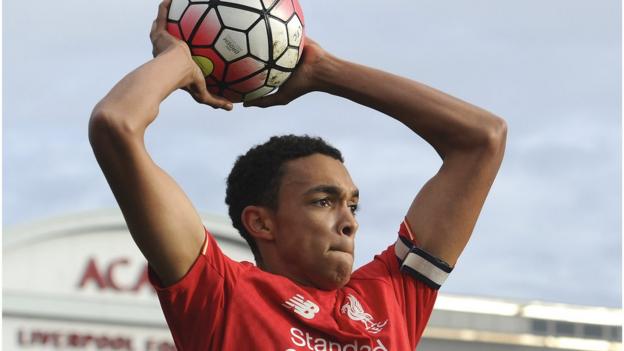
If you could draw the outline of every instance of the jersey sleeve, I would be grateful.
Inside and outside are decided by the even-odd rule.
[[[166,320],[178,350],[198,350],[211,349],[211,343],[215,338],[219,326],[223,324],[224,312],[227,298],[231,293],[239,275],[246,267],[250,267],[251,263],[240,263],[232,260],[223,254],[212,235],[206,231],[206,237],[202,250],[189,270],[181,280],[170,286],[162,286],[155,272],[149,267],[149,279],[156,291]]]
[[[397,301],[404,314],[410,345],[415,348],[423,333],[433,309],[438,290],[452,269],[448,264],[419,248],[417,241],[412,233],[408,223],[404,221],[400,227],[397,241],[380,254],[370,263],[362,267],[357,271],[362,271],[362,276],[377,279],[384,279],[391,287]]]

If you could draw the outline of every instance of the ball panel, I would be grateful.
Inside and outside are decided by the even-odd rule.
[[[230,62],[239,58],[247,54],[247,47],[246,36],[244,33],[228,29],[224,29],[215,44],[215,49],[224,57],[227,62]]]
[[[299,50],[294,48],[288,48],[288,50],[278,59],[276,63],[277,65],[288,69],[292,69],[296,66],[299,56]]]
[[[294,10],[296,14],[299,18],[303,26],[305,23],[304,13],[298,0],[293,0]]]
[[[201,23],[194,36],[192,42],[193,45],[211,45],[215,40],[221,28],[221,26],[216,12],[213,8],[206,16]]]
[[[208,4],[195,4],[188,7],[183,16],[180,23],[181,28],[185,39],[189,40],[193,30],[197,24],[202,15],[205,13],[208,8]]]
[[[287,32],[285,24],[275,19],[271,18],[269,19],[272,36],[273,44],[272,42],[273,52],[273,58],[279,57],[286,49],[288,45],[288,39]]]
[[[226,77],[226,82],[231,82],[242,78],[250,75],[263,69],[265,65],[264,63],[255,59],[251,57],[247,57],[237,61],[228,65]]]
[[[244,100],[246,101],[250,101],[268,94],[274,90],[276,88],[265,86],[245,95]]]
[[[270,14],[283,20],[284,21],[288,21],[286,20],[290,19],[294,12],[294,9],[292,4],[292,0],[280,0],[278,4],[275,6],[273,8],[270,12]]]
[[[298,54],[298,60],[300,60],[302,55],[304,51],[305,45],[305,41],[306,39],[305,34],[302,38],[301,43],[299,47]]]
[[[276,69],[271,69],[269,73],[269,76],[267,81],[267,85],[269,86],[276,87],[280,85],[290,76],[290,72],[281,71]]]
[[[215,86],[219,84],[210,76],[206,76],[208,77],[205,77],[206,84],[209,86]]]
[[[276,1],[274,0],[262,0],[263,4],[265,8],[265,9],[269,9],[273,4]]]
[[[260,0],[229,0],[222,2],[225,3],[233,3],[242,5],[254,8],[260,10],[264,9],[263,8],[261,3]]]
[[[231,88],[244,93],[248,93],[261,87],[265,84],[267,77],[267,70],[263,70],[263,71],[239,83],[231,85]]]
[[[252,54],[264,61],[269,61],[269,47],[268,36],[266,26],[264,20],[256,24],[249,33],[248,38],[249,38],[251,55]]]
[[[179,24],[170,22],[168,23],[167,24],[167,31],[172,35],[178,39],[183,40],[183,38],[178,25]]]
[[[298,17],[293,15],[293,18],[288,22],[287,27],[289,40],[289,44],[293,46],[298,46],[301,44],[301,40],[303,35],[303,27]]]
[[[186,0],[173,0],[170,6],[168,15],[168,19],[172,21],[179,21],[184,11],[188,5],[188,1]]]
[[[222,20],[225,26],[240,30],[247,30],[253,23],[259,19],[259,14],[251,11],[241,9],[225,6],[218,6],[218,10]]]
[[[211,48],[196,48],[192,47],[191,50],[192,55],[205,57],[211,61],[213,65],[213,70],[211,75],[214,79],[218,81],[222,81],[225,67],[225,63],[221,57]]]
[[[192,56],[193,61],[200,67],[204,76],[209,76],[212,72],[214,68],[214,66],[211,60],[202,56]]]
[[[217,86],[208,86],[207,88],[208,90],[211,94],[220,96],[221,95],[221,91],[219,87]]]

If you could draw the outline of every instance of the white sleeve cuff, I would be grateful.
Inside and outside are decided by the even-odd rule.
[[[452,269],[447,263],[440,259],[435,257],[424,251],[416,247],[412,247],[409,251],[402,263],[401,270],[411,275],[415,278],[420,280],[433,289],[439,289],[444,282],[448,277]]]

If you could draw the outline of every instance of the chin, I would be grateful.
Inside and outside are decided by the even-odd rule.
[[[330,273],[329,271],[325,279],[322,280],[324,281],[317,285],[317,287],[323,290],[332,290],[339,289],[345,286],[349,281],[352,273],[353,261],[351,260],[348,262],[341,262],[334,267]]]

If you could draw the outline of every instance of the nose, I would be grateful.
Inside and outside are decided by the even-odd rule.
[[[338,232],[342,235],[350,236],[354,236],[359,226],[354,214],[349,206],[345,205],[342,210],[340,219],[338,223]]]

